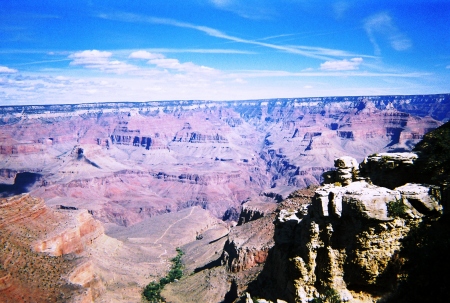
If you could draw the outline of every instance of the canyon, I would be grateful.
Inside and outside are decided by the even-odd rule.
[[[332,168],[334,158],[347,154],[361,161],[367,154],[386,151],[408,151],[428,132],[449,119],[450,96],[446,95],[425,96],[348,97],[217,102],[185,101],[135,103],[103,103],[95,104],[0,107],[0,155],[3,186],[12,185],[18,173],[33,173],[39,175],[31,194],[44,198],[48,205],[62,205],[87,209],[102,222],[129,226],[155,215],[177,211],[190,206],[199,205],[221,219],[227,214],[235,214],[229,220],[236,220],[241,203],[250,197],[255,198],[261,195],[285,197],[291,191],[320,183],[322,174]]]
[[[189,101],[101,103],[69,105],[0,106],[0,201],[2,240],[0,294],[10,302],[32,302],[23,296],[25,287],[31,287],[30,296],[51,302],[139,302],[142,287],[165,274],[177,247],[183,248],[186,279],[167,285],[163,293],[169,302],[232,302],[253,291],[251,287],[280,275],[275,268],[286,268],[293,259],[283,259],[287,250],[306,250],[302,246],[317,246],[319,257],[338,269],[319,286],[301,262],[311,262],[315,257],[298,254],[295,265],[299,272],[280,278],[290,289],[278,289],[279,299],[264,293],[271,300],[308,300],[328,286],[338,291],[343,299],[357,297],[353,289],[347,289],[338,270],[348,265],[326,259],[343,260],[348,257],[332,242],[325,242],[327,226],[334,230],[355,228],[337,223],[339,216],[345,217],[344,204],[329,204],[330,191],[342,200],[349,187],[366,182],[356,178],[356,167],[377,186],[399,187],[403,185],[405,171],[384,174],[380,163],[395,154],[401,158],[389,160],[393,167],[405,167],[400,154],[411,151],[425,135],[450,120],[450,95],[399,96],[335,97],[214,102],[210,101]],[[407,234],[410,228],[406,219],[394,219],[374,208],[374,220],[380,221],[376,229],[394,230],[399,235]],[[299,226],[312,223],[320,225],[316,240],[311,232],[298,241],[294,235]],[[433,204],[417,207],[411,205],[411,213],[418,217],[443,210]],[[388,197],[400,198],[412,190],[405,188]],[[39,283],[39,277],[46,277],[51,266],[53,272],[44,286]],[[369,183],[353,190],[372,190]],[[322,195],[317,187],[328,182]],[[335,158],[343,159],[335,170]],[[31,262],[37,258],[39,271]],[[367,234],[367,245],[371,245],[371,235]],[[363,262],[353,255],[355,264]],[[349,164],[343,154],[353,159]],[[300,292],[297,284],[305,285]],[[375,160],[366,156],[376,154]],[[277,251],[280,242],[284,248]],[[286,281],[295,276],[295,282]],[[423,189],[424,196],[430,189]]]

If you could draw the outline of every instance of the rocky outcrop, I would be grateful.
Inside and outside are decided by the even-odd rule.
[[[257,219],[235,227],[229,232],[227,241],[225,244],[223,254],[221,258],[222,262],[226,267],[229,272],[237,272],[244,271],[258,265],[262,264],[266,261],[269,251],[274,246],[273,237],[273,233],[274,225],[272,224],[274,216],[272,215]]]
[[[238,226],[254,220],[264,217],[273,213],[277,207],[277,204],[264,202],[249,201],[243,204],[242,207],[238,222]]]
[[[413,175],[415,172],[414,163],[418,157],[416,153],[379,153],[367,156],[360,165],[361,174],[369,177],[372,182],[377,185],[392,188],[402,185],[413,179]]]
[[[348,176],[343,173],[334,173],[330,181],[340,180],[346,186],[336,183],[327,184],[317,189],[307,212],[300,210],[281,210],[276,220],[275,237],[275,245],[269,255],[259,279],[248,287],[251,294],[273,301],[281,299],[291,302],[308,302],[314,298],[325,295],[329,289],[334,289],[342,301],[352,301],[355,296],[359,297],[361,291],[365,293],[367,302],[386,294],[395,287],[400,268],[405,262],[400,256],[403,246],[403,242],[422,221],[438,217],[443,213],[439,187],[421,184],[409,183],[392,189],[375,184],[392,171],[403,171],[411,166],[415,156],[411,154],[400,154],[386,155],[372,155],[361,164],[361,171],[368,174],[355,178],[357,167],[354,160],[346,157],[335,160],[337,171],[344,169]],[[387,184],[394,186],[398,181],[388,179]],[[373,181],[371,176],[376,176]]]
[[[0,296],[2,302],[91,302],[103,292],[103,285],[96,275],[92,265],[87,265],[87,259],[83,254],[99,235],[103,235],[103,229],[99,222],[95,221],[87,211],[60,209],[51,209],[45,205],[43,199],[34,198],[27,194],[0,199],[0,228],[2,236],[0,240]]]
[[[207,135],[196,132],[178,132],[175,136],[172,141],[175,142],[197,143],[228,143],[227,139],[221,135],[217,134],[209,134]]]
[[[73,212],[74,222],[71,222],[72,227],[68,226],[61,231],[54,234],[43,240],[40,240],[35,243],[33,247],[35,251],[48,253],[49,255],[58,256],[74,253],[79,253],[83,252],[86,245],[90,245],[93,241],[104,233],[103,227],[100,222],[95,220],[87,210],[78,210]]]
[[[356,180],[359,174],[359,166],[357,161],[354,157],[345,156],[335,159],[334,164],[336,170],[324,173],[323,177],[326,184],[331,183],[337,182],[337,183],[345,186]]]

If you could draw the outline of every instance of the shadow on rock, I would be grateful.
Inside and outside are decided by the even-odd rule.
[[[30,188],[38,181],[42,179],[42,175],[40,174],[28,172],[24,172],[22,173],[18,173],[15,178],[14,184],[0,184],[0,197],[8,197],[20,194],[29,192]]]

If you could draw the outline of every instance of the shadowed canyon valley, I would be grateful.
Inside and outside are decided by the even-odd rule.
[[[344,301],[371,302],[389,292],[395,265],[391,260],[397,258],[401,240],[423,221],[432,220],[444,212],[435,187],[409,187],[405,183],[419,181],[395,176],[397,168],[407,173],[416,156],[411,151],[426,135],[450,120],[450,94],[436,95],[303,98],[216,102],[208,101],[188,101],[101,103],[66,105],[0,106],[0,230],[0,297],[7,302],[140,302],[144,286],[161,278],[168,272],[177,247],[183,250],[183,278],[166,286],[161,294],[167,302],[258,302],[255,296],[276,302],[308,302],[331,286]],[[387,212],[387,202],[405,199],[407,218],[396,218]],[[378,254],[368,248],[379,245]],[[381,197],[370,201],[364,196]]]

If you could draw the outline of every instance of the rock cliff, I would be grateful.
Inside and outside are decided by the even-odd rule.
[[[73,211],[50,209],[44,203],[43,199],[31,197],[27,194],[0,199],[0,227],[2,234],[0,246],[0,296],[2,302],[91,302],[101,294],[103,287],[91,264],[82,254],[95,240],[99,235],[103,234],[103,229],[99,222],[95,221],[86,211]]]
[[[248,290],[252,296],[262,297],[274,302],[279,298],[289,302],[308,302],[316,298],[331,299],[326,297],[332,289],[341,301],[366,302],[388,296],[397,286],[405,264],[404,244],[423,224],[437,220],[443,213],[440,187],[432,185],[409,183],[399,186],[406,179],[415,179],[410,175],[404,175],[405,171],[411,170],[417,158],[416,154],[409,153],[401,154],[375,154],[367,158],[357,168],[356,160],[348,157],[339,158],[335,162],[336,169],[333,174],[328,174],[329,183],[317,189],[311,203],[306,212],[299,210],[291,212],[286,216],[288,210],[281,210],[276,221],[275,234],[275,245],[269,254],[263,270],[258,279],[249,285]]]

